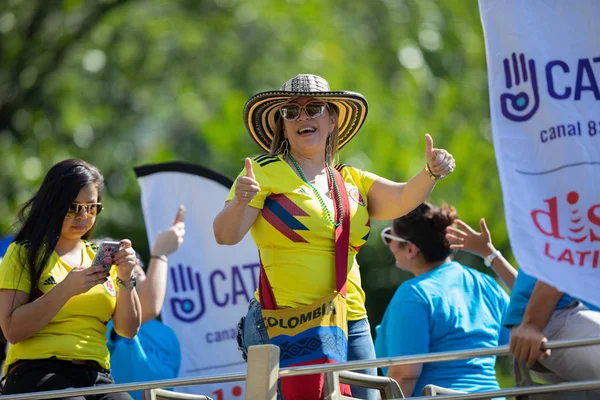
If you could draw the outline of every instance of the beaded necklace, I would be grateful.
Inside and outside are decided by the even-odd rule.
[[[314,193],[317,197],[323,210],[324,210],[327,217],[330,222],[336,227],[342,224],[343,218],[343,208],[339,191],[331,166],[327,165],[327,169],[330,186],[329,190],[331,191],[331,181],[334,187],[337,201],[338,217],[338,222],[336,223],[333,219],[330,212],[321,196],[319,192],[308,180],[303,172],[303,171],[292,155],[288,153],[288,156],[292,162],[301,178],[306,184],[310,186]]]

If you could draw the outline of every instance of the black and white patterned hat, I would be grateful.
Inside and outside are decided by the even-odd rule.
[[[338,149],[340,149],[354,137],[364,122],[368,112],[368,103],[364,96],[358,93],[347,91],[331,91],[329,84],[324,78],[315,75],[305,74],[300,74],[289,80],[277,91],[262,92],[250,98],[244,108],[244,123],[251,136],[263,150],[269,152],[276,125],[276,121],[280,118],[279,107],[288,102],[293,98],[301,96],[307,96],[319,98],[337,107],[339,132]]]

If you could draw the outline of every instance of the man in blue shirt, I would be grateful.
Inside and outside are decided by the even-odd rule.
[[[550,383],[554,383],[600,379],[600,346],[588,346],[554,350],[542,350],[542,345],[549,340],[560,340],[599,337],[600,333],[600,311],[597,307],[587,304],[559,291],[551,286],[519,271],[512,291],[511,300],[503,324],[511,329],[510,349],[515,358],[526,362],[531,369],[538,361],[548,372],[536,372],[540,367],[534,369],[534,374]],[[600,391],[581,393],[582,399],[600,399]],[[564,392],[560,398],[574,398],[574,394],[568,395]]]

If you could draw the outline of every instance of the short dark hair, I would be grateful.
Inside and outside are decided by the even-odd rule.
[[[101,201],[104,179],[96,167],[80,159],[68,159],[55,164],[47,173],[39,189],[24,205],[19,212],[18,219],[21,227],[15,237],[14,241],[26,247],[26,263],[32,284],[30,294],[30,301],[34,300],[37,289],[37,283],[45,266],[49,260],[58,242],[61,232],[64,219],[69,208],[83,188],[93,184],[96,188],[98,193],[98,202]],[[85,239],[89,238],[93,227],[82,237]]]
[[[419,248],[426,261],[430,262],[434,262],[443,260],[451,254],[450,244],[446,238],[446,228],[454,223],[458,216],[456,211],[453,206],[445,205],[438,207],[426,202],[424,202],[408,214],[393,221],[393,230],[396,235],[413,243]]]

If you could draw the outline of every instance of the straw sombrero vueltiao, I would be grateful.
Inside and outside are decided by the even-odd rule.
[[[356,92],[344,91],[331,91],[329,84],[324,78],[315,75],[305,74],[300,74],[289,80],[277,91],[262,92],[250,98],[244,108],[244,119],[245,125],[250,135],[262,149],[269,152],[277,122],[280,117],[279,107],[297,96],[308,96],[321,99],[337,107],[339,135],[338,142],[338,150],[350,141],[356,134],[364,122],[368,112],[368,103],[364,96]]]

